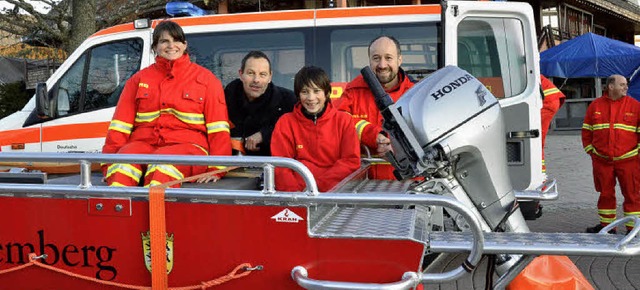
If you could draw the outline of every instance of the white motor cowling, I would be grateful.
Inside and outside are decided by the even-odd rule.
[[[514,210],[517,206],[513,189],[510,181],[507,162],[505,127],[499,102],[480,81],[464,70],[454,66],[448,66],[435,72],[408,91],[394,104],[382,89],[372,72],[366,67],[362,72],[376,98],[376,102],[384,119],[384,129],[390,136],[394,151],[385,156],[395,167],[395,174],[398,179],[402,179],[423,176],[428,179],[437,178],[455,179],[464,190],[468,199],[486,222],[489,229],[527,232],[528,228],[520,212]]]
[[[529,232],[528,227],[521,213],[510,181],[507,162],[505,126],[499,102],[481,82],[467,72],[455,66],[448,66],[435,72],[417,84],[407,92],[394,104],[383,90],[370,69],[366,68],[362,70],[363,75],[376,98],[376,103],[384,119],[383,127],[391,138],[393,153],[386,153],[385,158],[391,162],[395,168],[394,174],[400,179],[419,176],[425,176],[424,185],[434,182],[442,182],[443,186],[436,190],[431,190],[430,193],[452,195],[461,202],[468,205],[483,221],[483,230],[488,231]],[[496,260],[496,270],[500,275],[519,261],[519,256],[503,255]]]
[[[463,124],[474,121],[476,117],[484,111],[498,105],[498,101],[486,88],[480,81],[465,71],[455,66],[448,66],[437,71],[417,84],[397,101],[396,106],[401,113],[422,147],[427,146],[450,133]]]
[[[422,149],[428,152],[435,148],[444,153],[451,164],[446,172],[454,177],[463,188],[490,228],[495,229],[499,226],[505,226],[510,231],[529,231],[523,219],[519,218],[519,212],[505,223],[505,216],[510,213],[515,205],[515,197],[509,176],[507,161],[505,127],[499,102],[480,81],[464,70],[454,66],[448,66],[437,71],[417,84],[397,101],[395,106]],[[406,153],[401,150],[394,153],[401,156]]]

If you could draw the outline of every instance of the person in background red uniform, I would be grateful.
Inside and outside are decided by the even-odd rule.
[[[272,134],[271,145],[272,155],[296,159],[309,168],[317,183],[319,191],[324,192],[328,191],[350,174],[360,168],[360,150],[358,138],[351,117],[343,112],[337,111],[332,105],[329,98],[331,87],[329,77],[321,68],[310,66],[302,68],[296,75],[294,81],[294,92],[299,101],[291,112],[284,115],[279,119]],[[305,182],[301,177],[290,169],[284,168],[276,168],[275,173],[276,189],[282,191],[301,191],[305,189]]]
[[[606,86],[607,90],[602,97],[596,99],[589,106],[586,113],[582,129],[582,142],[585,150],[590,156],[592,160],[595,189],[600,193],[597,205],[600,223],[593,227],[587,228],[587,232],[592,233],[598,232],[616,219],[616,204],[615,187],[617,179],[624,197],[623,208],[624,216],[640,216],[640,174],[638,164],[638,146],[640,142],[638,131],[640,123],[640,102],[627,95],[628,86],[625,78],[620,75],[613,75],[607,78]],[[630,222],[625,224],[628,230],[633,229],[634,224]]]
[[[552,82],[542,75],[540,75],[541,83],[541,90],[543,102],[543,106],[541,109],[541,128],[542,150],[541,158],[542,164],[542,172],[546,181],[546,164],[544,150],[547,134],[552,120],[555,115],[564,102],[566,97]],[[520,201],[521,210],[525,218],[525,219],[534,220],[542,215],[542,207],[539,201]]]
[[[564,103],[566,97],[551,81],[544,76],[540,74],[541,81],[541,85],[543,96],[543,106],[541,110],[542,152],[542,172],[546,175],[546,165],[544,151],[546,136],[548,132],[551,122],[553,118],[560,108]]]
[[[368,86],[360,74],[347,85],[341,97],[343,99],[340,104],[339,110],[349,113],[353,118],[360,142],[369,149],[369,151],[381,157],[387,152],[391,150],[390,140],[382,129],[383,119],[376,105],[375,100]],[[369,44],[369,65],[376,75],[378,80],[395,103],[409,88],[414,84],[400,67],[402,60],[400,45],[394,37],[382,35],[376,38]],[[394,180],[393,167],[386,161],[385,163],[373,166],[369,172],[369,178]]]
[[[226,104],[221,82],[208,70],[192,62],[186,52],[187,44],[184,32],[177,23],[169,21],[163,21],[157,25],[153,33],[152,48],[156,54],[155,63],[132,76],[127,82],[121,95],[107,133],[102,153],[146,154],[213,155],[231,155],[231,146]],[[102,171],[109,186],[136,186],[142,183],[146,186],[155,185],[223,168],[219,166],[202,166],[159,164],[131,164],[116,163],[102,165]],[[198,182],[217,181],[221,174],[198,178]]]

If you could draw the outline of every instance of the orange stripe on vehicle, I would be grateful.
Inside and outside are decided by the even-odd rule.
[[[408,6],[394,7],[376,7],[357,9],[337,9],[317,10],[317,18],[333,18],[348,17],[371,16],[388,16],[397,15],[420,14],[441,14],[441,9],[440,5],[432,5],[416,6],[406,5]]]
[[[22,128],[24,129],[9,130],[0,132],[0,146],[10,145],[16,143],[40,143],[40,135],[39,128]]]
[[[313,19],[314,11],[312,10],[300,10],[298,11],[275,12],[269,13],[252,13],[234,14],[214,15],[198,17],[175,18],[171,20],[184,27],[188,26],[214,24],[224,24],[248,22],[280,21],[293,20]],[[152,26],[154,27],[162,20],[154,20]]]
[[[198,17],[172,18],[168,19],[177,23],[182,26],[189,26],[215,24],[222,24],[252,22],[276,21],[314,19],[314,12],[317,12],[317,18],[337,18],[342,17],[375,16],[401,15],[412,14],[441,14],[441,7],[438,5],[422,5],[420,6],[384,7],[373,7],[353,9],[353,8],[342,9],[302,10],[292,11],[252,13],[233,14],[213,15]],[[134,29],[133,23],[126,23],[107,28],[94,33],[91,37],[135,30]],[[161,20],[152,20],[152,27],[155,27]]]
[[[43,142],[47,142],[65,140],[106,137],[106,133],[110,122],[100,122],[98,123],[90,123],[49,126],[43,128]],[[22,129],[11,130],[0,132],[0,146],[9,145],[19,143],[40,143],[40,133],[39,128],[24,128]]]
[[[106,137],[106,135],[110,122],[100,122],[98,123],[90,123],[76,124],[53,126],[43,127],[43,142],[47,142],[65,140]]]
[[[123,24],[113,26],[99,31],[93,34],[91,37],[116,33],[128,31],[132,31],[135,29],[133,23],[133,22],[129,23]]]

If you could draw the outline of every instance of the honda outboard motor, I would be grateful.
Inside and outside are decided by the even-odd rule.
[[[435,72],[408,91],[394,104],[382,88],[370,68],[363,68],[362,73],[376,97],[376,102],[384,119],[384,129],[390,136],[394,153],[389,153],[384,157],[397,169],[393,172],[399,180],[421,176],[427,178],[423,184],[416,187],[417,191],[437,194],[452,195],[461,202],[466,203],[479,218],[485,231],[497,231],[530,232],[521,213],[517,208],[517,204],[509,176],[507,163],[505,127],[502,112],[498,101],[481,82],[464,70],[454,66],[448,66]]]

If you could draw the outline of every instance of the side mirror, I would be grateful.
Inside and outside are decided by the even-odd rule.
[[[36,112],[38,117],[42,119],[46,119],[53,118],[57,117],[57,98],[51,98],[47,91],[47,87],[46,83],[36,83],[36,90],[35,94],[36,100]]]

